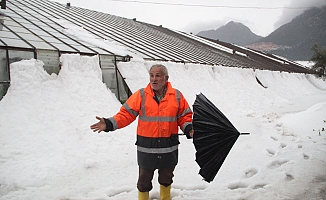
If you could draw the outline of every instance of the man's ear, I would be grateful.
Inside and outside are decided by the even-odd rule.
[[[168,82],[169,76],[164,77],[166,78],[166,82],[167,80]]]

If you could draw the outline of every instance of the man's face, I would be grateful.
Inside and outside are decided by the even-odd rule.
[[[150,71],[150,82],[151,86],[155,91],[162,92],[168,80],[168,76],[166,77],[164,77],[162,70],[158,67],[153,67]]]

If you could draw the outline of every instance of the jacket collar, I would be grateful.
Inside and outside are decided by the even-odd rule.
[[[153,96],[155,95],[155,94],[150,84],[149,83],[145,89],[145,92]],[[170,82],[167,82],[167,89],[166,94],[171,93],[173,93],[172,86]]]

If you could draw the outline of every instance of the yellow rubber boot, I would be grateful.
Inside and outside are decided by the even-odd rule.
[[[138,191],[138,200],[149,200],[149,192],[142,192]]]
[[[168,187],[166,187],[162,185],[160,185],[160,199],[163,200],[170,200],[171,196],[170,194],[171,186],[170,184]]]

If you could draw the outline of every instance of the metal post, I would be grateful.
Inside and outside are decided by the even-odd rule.
[[[1,9],[6,9],[6,0],[1,0],[0,4],[1,2]]]
[[[118,75],[117,64],[116,59],[116,55],[114,55],[114,59],[115,71],[116,78],[117,88],[118,96],[118,100],[121,101],[119,87]]]

